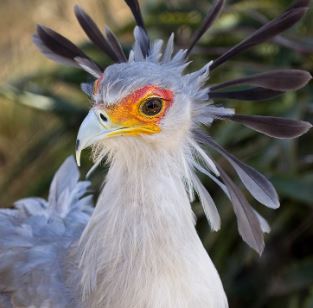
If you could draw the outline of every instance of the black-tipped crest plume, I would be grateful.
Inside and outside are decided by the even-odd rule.
[[[209,94],[209,98],[212,99],[225,98],[229,99],[242,100],[254,101],[265,100],[273,98],[282,94],[284,92],[280,91],[277,91],[269,89],[265,89],[260,87],[255,87],[253,88],[236,91],[229,91],[221,92],[211,91]]]
[[[275,97],[286,91],[299,89],[305,86],[311,79],[311,75],[306,71],[291,69],[287,69],[285,70],[275,70],[270,72],[253,75],[249,77],[241,78],[221,83],[214,86],[210,87],[209,98],[224,98],[242,100],[263,100]],[[226,91],[220,92],[216,90],[239,85],[250,85],[255,87],[237,91]]]
[[[143,19],[140,7],[138,0],[124,0],[129,7],[135,19],[137,25],[143,29],[146,33],[146,30]]]
[[[255,130],[268,136],[282,139],[286,139],[295,138],[300,136],[306,133],[312,126],[309,122],[301,121],[296,120],[269,116],[247,115],[233,114],[235,115],[225,116],[222,118],[227,119],[232,121],[237,122]]]
[[[111,32],[109,41],[101,32],[95,23],[87,13],[77,5],[76,5],[74,9],[76,17],[84,31],[91,41],[101,50],[110,57],[113,61],[120,62],[125,62],[126,58],[124,54],[119,49],[116,45],[120,45],[115,42],[115,38]],[[114,46],[111,45],[113,40]]]
[[[78,58],[85,59],[85,64],[90,63],[93,69],[100,73],[103,70],[94,62],[80,49],[70,41],[61,35],[49,28],[39,25],[37,27],[37,33],[33,37],[33,41],[42,53],[52,60],[53,60],[62,64],[78,67],[80,66],[74,58]]]
[[[216,151],[222,155],[232,166],[235,170],[244,185],[254,198],[261,203],[267,207],[275,209],[279,207],[279,202],[277,192],[273,186],[266,177],[261,174],[257,171],[251,167],[245,164],[238,159],[233,155],[228,152],[221,146],[211,137],[207,135],[202,132],[195,132],[195,136],[196,140],[200,143],[208,146]]]
[[[311,79],[311,75],[307,71],[292,69],[287,69],[283,70],[274,70],[269,72],[257,74],[251,76],[224,82],[210,87],[210,91],[213,91],[233,86],[242,85],[250,85],[278,91],[282,91],[297,90],[305,86]]]
[[[213,6],[208,13],[199,29],[197,30],[192,39],[189,48],[188,46],[187,55],[188,55],[203,35],[210,27],[216,19],[221,11],[222,11],[224,4],[224,0],[216,0]]]
[[[137,38],[141,40],[139,42],[141,50],[142,53],[144,58],[148,56],[150,49],[150,40],[146,29],[144,23],[140,7],[138,0],[124,0],[129,7],[135,19],[136,23],[139,28],[137,31]]]
[[[116,54],[120,61],[121,62],[126,62],[127,60],[127,58],[124,52],[120,43],[117,38],[114,34],[110,29],[110,28],[106,26],[104,32],[105,30],[105,33],[107,40],[115,54]]]
[[[296,1],[296,3],[284,12],[282,15],[267,23],[247,38],[242,41],[238,44],[233,47],[226,52],[215,60],[210,67],[211,71],[212,70],[219,66],[229,59],[251,47],[252,47],[272,38],[278,34],[290,28],[301,19],[304,15],[308,8],[308,1],[303,1],[299,0],[301,1]]]

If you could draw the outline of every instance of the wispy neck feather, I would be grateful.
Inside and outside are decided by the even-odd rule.
[[[80,247],[82,251],[81,263],[83,292],[90,307],[97,306],[115,308],[155,308],[228,307],[219,277],[210,259],[207,255],[194,228],[194,217],[186,191],[184,180],[186,168],[186,164],[183,146],[175,145],[175,151],[165,150],[155,147],[136,144],[132,141],[125,141],[125,145],[120,143],[116,149],[112,144],[113,153],[106,183],[100,195],[96,209],[82,237]]]

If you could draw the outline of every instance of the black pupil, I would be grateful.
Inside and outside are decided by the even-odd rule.
[[[157,114],[161,111],[162,107],[162,100],[158,98],[151,98],[143,104],[142,108],[142,112],[147,115],[152,116]]]
[[[107,119],[105,115],[101,113],[100,112],[100,117],[105,123],[107,120]]]

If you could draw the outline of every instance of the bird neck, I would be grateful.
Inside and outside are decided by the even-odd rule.
[[[101,193],[94,213],[81,239],[82,257],[81,262],[83,290],[83,294],[93,294],[92,299],[102,303],[103,307],[171,307],[188,307],[183,300],[189,293],[189,302],[191,297],[190,284],[193,281],[201,284],[211,276],[219,281],[215,269],[207,255],[196,232],[194,225],[195,221],[186,190],[187,162],[185,158],[183,148],[173,151],[167,151],[149,148],[145,149],[134,148],[126,151],[120,150],[114,154],[107,176],[105,185]],[[163,294],[170,294],[168,298],[160,299],[159,292]],[[201,280],[200,276],[208,275]]]

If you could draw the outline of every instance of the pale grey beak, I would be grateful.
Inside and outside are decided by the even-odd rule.
[[[79,129],[77,138],[76,143],[76,161],[78,166],[80,166],[80,159],[82,150],[83,150],[90,146],[96,142],[102,139],[109,133],[117,129],[112,129],[109,119],[106,113],[95,108],[92,108],[87,115],[83,121]]]

